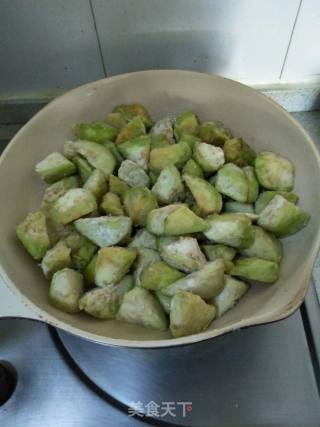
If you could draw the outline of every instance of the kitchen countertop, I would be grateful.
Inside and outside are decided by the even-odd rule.
[[[292,113],[293,116],[303,125],[310,135],[314,140],[320,151],[320,111],[312,111],[310,112],[304,112]],[[315,264],[313,272],[313,277],[317,292],[320,303],[320,255]]]
[[[302,125],[308,132],[313,139],[320,151],[320,111],[303,111],[298,113],[292,113],[293,117],[299,121]],[[314,265],[313,274],[313,278],[317,292],[320,304],[320,257],[319,255]]]

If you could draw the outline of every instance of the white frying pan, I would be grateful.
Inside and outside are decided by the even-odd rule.
[[[84,338],[104,344],[121,346],[150,348],[188,344],[211,338],[242,327],[261,324],[285,318],[297,309],[305,296],[315,258],[319,247],[320,181],[320,161],[316,147],[304,129],[283,109],[271,100],[254,90],[233,81],[216,76],[184,71],[168,71],[161,70],[132,73],[105,79],[85,85],[69,92],[53,101],[28,122],[13,139],[0,159],[0,273],[2,277],[0,297],[0,316],[28,317],[48,323]],[[34,164],[51,152],[60,150],[65,140],[72,138],[71,125],[77,122],[101,120],[118,104],[135,102],[144,104],[155,120],[170,115],[174,116],[185,110],[192,110],[198,114],[201,120],[220,119],[237,135],[241,136],[257,150],[268,149],[290,158],[296,166],[296,184],[295,191],[299,194],[301,206],[311,214],[311,221],[304,230],[284,241],[284,258],[280,280],[273,285],[255,285],[237,306],[221,318],[213,322],[208,330],[199,334],[176,339],[170,338],[169,332],[161,332],[115,321],[99,321],[83,314],[71,315],[59,311],[48,304],[48,283],[35,263],[23,249],[15,236],[15,227],[29,211],[38,209],[44,186],[33,172]]]

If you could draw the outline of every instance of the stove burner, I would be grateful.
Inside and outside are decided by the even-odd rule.
[[[52,327],[48,327],[51,336],[55,344],[69,366],[89,388],[109,404],[113,405],[113,406],[127,415],[130,413],[130,407],[124,404],[105,391],[92,381],[74,360],[68,350],[65,346],[57,330]],[[134,418],[139,420],[150,425],[159,426],[166,426],[170,427],[179,426],[178,424],[170,423],[152,418],[148,416],[144,415],[142,417],[137,415],[133,415]]]
[[[309,419],[313,422],[316,415],[304,411],[310,401],[315,399],[315,388],[301,386],[301,379],[308,375],[309,367],[302,363],[296,363],[296,354],[301,353],[298,341],[306,338],[299,311],[287,319],[276,323],[238,331],[210,340],[186,346],[157,349],[139,349],[100,345],[59,330],[50,330],[58,347],[70,365],[86,384],[107,402],[120,410],[127,416],[131,408],[138,408],[141,418],[137,413],[135,418],[152,425],[207,427],[220,426],[218,427],[253,425],[288,425],[288,412],[297,425],[305,425],[304,420]],[[187,403],[186,412],[183,417],[181,403]],[[173,409],[173,413],[168,411],[169,403]],[[167,411],[162,413],[163,406],[167,406]]]
[[[17,374],[15,368],[8,362],[4,361],[0,361],[0,406],[6,403],[10,398],[14,392],[17,382]]]

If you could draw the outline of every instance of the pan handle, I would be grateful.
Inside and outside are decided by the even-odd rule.
[[[32,309],[25,305],[21,298],[18,294],[13,292],[6,284],[2,277],[0,275],[0,319],[8,317],[19,318],[31,319],[36,320],[41,320],[37,315]]]

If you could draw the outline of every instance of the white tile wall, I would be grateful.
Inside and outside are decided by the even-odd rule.
[[[74,87],[86,82],[101,78],[105,75],[104,67],[109,75],[137,70],[160,68],[180,68],[219,74],[251,84],[261,85],[291,81],[298,82],[314,78],[320,79],[320,0],[66,0],[0,0],[0,100],[9,96],[17,97],[25,95],[43,96]]]
[[[315,76],[320,76],[320,0],[303,0],[301,6],[294,30],[283,72],[282,79],[287,80],[296,80],[309,79]]]
[[[87,0],[1,0],[0,5],[0,96],[29,93],[40,93],[73,87],[104,76],[90,5]]]
[[[255,82],[278,80],[299,5],[299,0],[147,0],[92,0],[93,7],[107,73],[112,75],[135,70],[159,68],[182,68],[220,74],[228,77]]]

